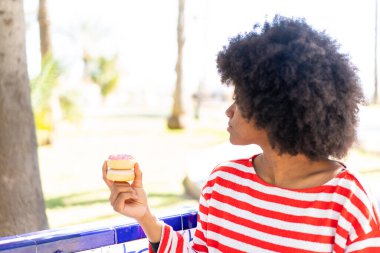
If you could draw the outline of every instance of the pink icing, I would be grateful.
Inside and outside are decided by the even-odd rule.
[[[134,158],[133,156],[125,154],[115,154],[111,155],[107,158],[110,160],[133,160]]]

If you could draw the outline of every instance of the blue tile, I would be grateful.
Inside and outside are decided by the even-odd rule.
[[[193,211],[191,212],[190,212],[182,214],[182,222],[183,226],[182,230],[188,230],[186,229],[196,228],[197,224],[197,211]]]
[[[1,238],[0,243],[0,252],[3,253],[32,253],[36,252],[36,244],[34,241],[30,240],[26,240],[17,236],[13,236],[11,237],[5,237]]]
[[[171,216],[163,217],[159,220],[161,220],[165,223],[171,226],[175,231],[179,231],[182,230],[182,221],[180,213],[179,215],[175,215]]]
[[[140,239],[145,238],[146,236],[141,227],[136,223],[132,223],[134,224],[128,224],[124,225],[116,226],[114,228],[116,232],[116,243],[122,243]]]
[[[133,222],[121,225],[118,221],[111,229],[109,223],[100,225],[98,224],[84,224],[81,226],[76,226],[60,229],[54,229],[41,231],[10,237],[0,238],[0,253],[63,253],[83,251],[132,241],[144,238],[146,237],[142,229],[138,224]],[[194,228],[196,227],[197,219],[197,211],[192,209],[186,209],[173,215],[163,216],[159,219],[173,227],[174,231],[179,231]]]
[[[115,231],[110,228],[98,228],[100,229],[82,230],[71,229],[53,230],[41,231],[41,233],[37,233],[25,235],[23,237],[30,240],[34,240],[37,245],[37,253],[62,253],[80,251],[97,248],[110,245],[115,244]]]

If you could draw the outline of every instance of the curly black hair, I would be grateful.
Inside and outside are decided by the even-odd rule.
[[[313,160],[331,157],[341,158],[346,155],[356,138],[356,128],[358,121],[359,104],[366,104],[357,73],[357,68],[352,64],[348,55],[339,52],[341,46],[324,32],[317,31],[300,18],[288,18],[277,15],[271,23],[265,22],[263,26],[256,24],[251,32],[238,35],[230,40],[228,45],[219,52],[217,58],[217,67],[223,83],[234,86],[234,94],[236,103],[245,119],[254,122],[255,126],[267,131],[270,144],[282,154],[288,154],[293,155],[302,154]]]

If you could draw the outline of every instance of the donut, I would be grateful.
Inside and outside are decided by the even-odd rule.
[[[126,170],[114,169],[108,169],[107,174],[107,179],[108,179],[112,181],[120,182],[133,181],[135,176],[134,173],[135,172],[131,169]]]
[[[111,155],[108,157],[107,164],[108,168],[107,173],[107,179],[111,180],[112,181],[118,181],[122,182],[129,181],[133,181],[135,175],[134,174],[134,169],[133,169],[136,162],[134,157],[130,155],[124,154],[117,154],[115,155]]]

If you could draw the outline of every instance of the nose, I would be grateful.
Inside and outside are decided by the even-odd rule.
[[[235,103],[234,103],[230,105],[225,112],[225,113],[228,118],[232,118],[233,117],[234,111]]]

